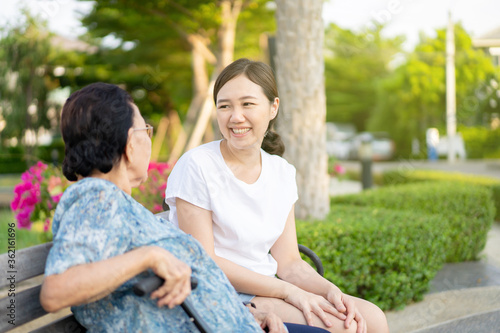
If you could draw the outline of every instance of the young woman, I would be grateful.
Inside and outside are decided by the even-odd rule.
[[[279,110],[279,99],[275,80],[271,68],[265,64],[240,58],[224,69],[215,83],[214,92],[218,124],[224,139],[200,146],[187,152],[179,159],[169,177],[165,200],[170,207],[170,220],[199,241],[227,276],[243,300],[252,300],[259,309],[271,309],[284,321],[322,327],[334,332],[348,331],[357,332],[389,332],[384,313],[374,304],[342,293],[339,288],[316,273],[300,256],[297,245],[294,212],[294,204],[298,197],[295,179],[295,168],[282,158],[284,146],[279,136],[272,129]]]

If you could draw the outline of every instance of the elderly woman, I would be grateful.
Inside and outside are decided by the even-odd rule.
[[[77,320],[91,332],[125,331],[130,332],[195,332],[196,328],[178,305],[189,295],[194,306],[208,325],[220,332],[261,332],[266,325],[271,332],[286,332],[282,322],[275,316],[251,311],[240,302],[233,288],[223,273],[196,240],[178,229],[165,220],[156,217],[131,197],[131,189],[146,181],[151,149],[152,126],[146,124],[137,107],[127,93],[115,85],[94,83],[72,94],[64,105],[61,118],[62,135],[66,146],[63,173],[70,181],[78,181],[66,190],[57,208],[53,222],[54,244],[49,254],[40,298],[44,308],[51,313],[70,305]],[[134,296],[131,286],[138,280],[137,276],[156,274],[165,279],[165,283],[151,294],[151,298]],[[190,284],[191,274],[199,280],[198,288],[191,293]]]

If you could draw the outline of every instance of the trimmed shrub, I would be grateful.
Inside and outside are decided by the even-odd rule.
[[[474,127],[470,127],[460,126],[458,130],[463,137],[468,158],[476,159],[481,158],[500,158],[500,128],[493,130],[482,126]]]
[[[467,184],[472,184],[485,186],[492,191],[494,205],[496,209],[495,220],[500,222],[500,179],[489,177],[470,175],[457,172],[449,172],[426,170],[396,171],[385,171],[382,176],[382,184],[386,185],[393,184],[402,184],[411,183],[434,180],[435,181],[446,181],[461,182]]]
[[[493,221],[495,212],[491,191],[483,186],[461,182],[430,181],[411,184],[389,186],[364,192],[358,195],[352,195],[332,198],[333,204],[348,204],[360,206],[370,206],[400,210],[406,210],[412,212],[416,215],[421,214],[439,214],[443,221],[449,222],[450,230],[448,236],[451,242],[450,247],[444,249],[447,254],[445,259],[449,262],[457,262],[471,260],[476,260],[478,255],[485,245],[487,234]],[[442,228],[442,224],[437,224],[434,228]]]
[[[56,162],[59,165],[61,165],[64,159],[65,153],[65,146],[64,142],[61,137],[60,137],[53,140],[51,144],[46,146],[38,146],[36,154],[38,159],[43,161],[48,164]]]
[[[384,310],[400,308],[412,301],[420,300],[428,289],[429,283],[441,267],[445,259],[450,242],[449,234],[450,226],[447,220],[440,215],[423,213],[419,211],[398,211],[375,207],[361,207],[349,205],[334,205],[326,220],[314,222],[297,221],[297,233],[299,243],[307,245],[319,255],[325,268],[325,277],[339,287],[342,291],[368,300],[376,304]]]
[[[24,150],[20,147],[12,147],[6,148],[0,147],[0,174],[8,174],[21,173],[25,171],[27,167],[26,162],[24,158]]]

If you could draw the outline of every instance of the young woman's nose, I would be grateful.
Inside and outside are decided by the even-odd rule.
[[[242,108],[238,107],[234,107],[231,114],[231,122],[243,122],[245,119],[244,114]]]

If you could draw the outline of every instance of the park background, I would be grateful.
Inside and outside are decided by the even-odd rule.
[[[492,15],[498,6],[493,0],[465,5],[464,1],[425,2],[407,1],[351,2],[351,8],[343,1],[266,1],[262,0],[204,1],[81,1],[58,0],[6,3],[0,34],[0,132],[0,222],[5,230],[8,223],[17,220],[19,248],[51,240],[50,220],[61,194],[68,185],[59,171],[65,148],[59,133],[59,112],[69,93],[97,80],[117,84],[129,91],[145,117],[155,128],[149,181],[133,193],[136,198],[154,212],[161,212],[161,199],[170,169],[183,151],[219,137],[212,115],[210,84],[216,73],[233,59],[245,57],[270,63],[276,71],[283,104],[277,130],[284,138],[287,148],[286,158],[297,167],[300,198],[297,211],[299,241],[314,249],[324,261],[327,277],[349,293],[369,299],[388,311],[423,300],[432,280],[445,264],[478,260],[494,221],[499,219],[500,189],[498,177],[458,172],[421,170],[419,166],[429,158],[425,131],[433,127],[446,136],[446,32],[451,14],[455,44],[456,122],[469,161],[481,161],[496,168],[500,159],[500,50],[500,28]],[[357,132],[385,132],[395,145],[390,168],[377,169],[378,162],[343,161],[339,156],[327,156],[326,122],[351,125]],[[332,181],[340,187],[363,180],[359,166],[373,166],[371,190],[344,196],[332,195]],[[63,28],[56,23],[71,18],[78,17]],[[1,252],[6,252],[6,239],[2,236]],[[442,166],[446,160],[428,162]],[[464,15],[463,22],[454,16]]]

